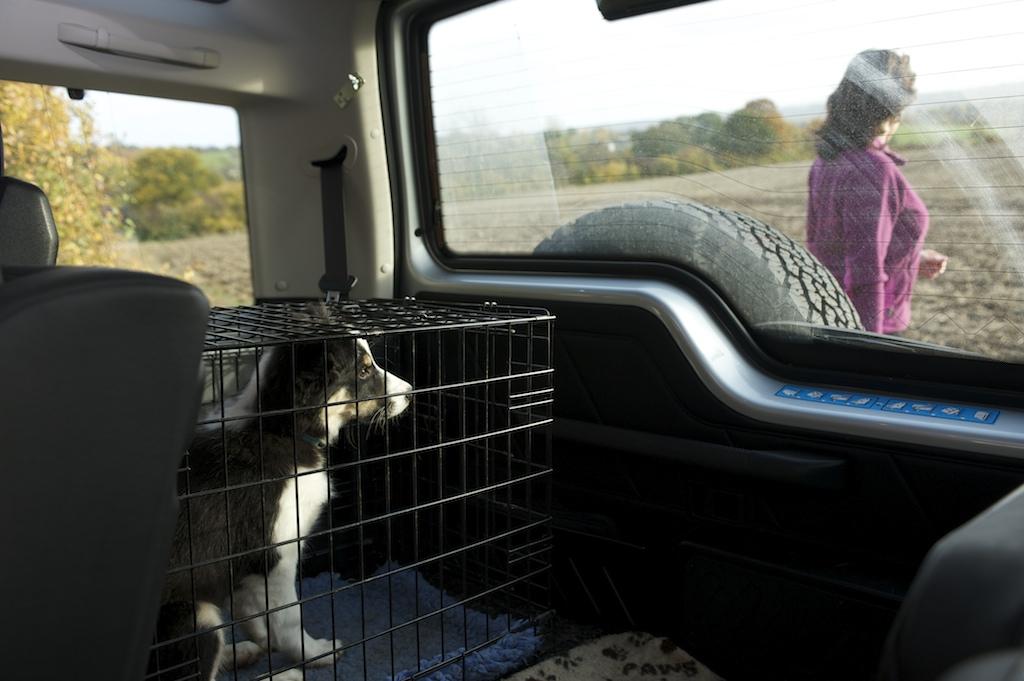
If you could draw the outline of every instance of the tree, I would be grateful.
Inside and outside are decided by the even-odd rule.
[[[220,182],[221,178],[206,166],[196,151],[182,148],[157,148],[144,151],[135,158],[132,164],[132,178],[130,186],[130,193],[132,205],[144,208],[160,203],[173,202],[187,202]]]
[[[730,115],[725,121],[720,133],[717,137],[716,146],[718,150],[735,157],[726,161],[740,162],[747,160],[760,160],[771,156],[779,139],[779,130],[778,123],[784,123],[774,103],[766,99],[750,101],[741,109]]]
[[[661,157],[671,157],[679,153],[683,147],[692,143],[694,130],[690,118],[682,117],[675,120],[662,122],[632,134],[633,152],[638,161],[651,160]]]
[[[721,133],[723,122],[721,116],[712,112],[706,112],[695,116],[685,116],[662,122],[633,134],[633,153],[641,174],[648,176],[663,176],[701,172],[717,169],[719,165],[713,155],[717,138]]]
[[[125,167],[121,160],[97,143],[93,118],[88,104],[71,105],[62,89],[0,80],[0,118],[4,133],[6,173],[39,186],[48,195],[60,239],[58,263],[77,265],[112,265],[116,263],[115,247],[123,224],[120,208],[125,192]]]
[[[722,116],[717,113],[711,112],[704,112],[692,118],[693,124],[693,143],[707,151],[712,151],[715,141],[721,133],[724,123]]]
[[[157,148],[143,151],[132,162],[129,205],[126,210],[136,235],[140,240],[165,240],[205,234],[233,231],[244,227],[244,209],[241,184],[237,182],[223,182],[222,178],[204,163],[199,153],[191,149],[175,148]]]
[[[637,176],[637,169],[633,162],[635,152],[631,149],[632,143],[627,135],[605,128],[597,127],[562,131],[546,131],[545,136],[548,158],[554,177],[559,184],[584,184],[622,180]]]

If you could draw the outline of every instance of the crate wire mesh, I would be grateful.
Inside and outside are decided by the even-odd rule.
[[[196,436],[179,469],[179,517],[147,679],[346,679],[487,678],[515,670],[539,645],[538,625],[550,614],[550,425],[553,394],[552,317],[543,310],[485,305],[440,305],[411,300],[269,305],[212,310],[204,358],[205,393]]]

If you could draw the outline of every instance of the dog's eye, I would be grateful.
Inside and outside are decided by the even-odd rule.
[[[368,366],[363,366],[359,371],[359,378],[364,379],[368,378],[372,373],[372,367]]]

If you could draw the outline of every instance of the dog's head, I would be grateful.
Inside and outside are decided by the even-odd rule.
[[[265,413],[286,410],[295,412],[295,425],[302,433],[334,443],[345,425],[357,422],[383,426],[384,422],[403,413],[411,403],[409,383],[381,367],[366,340],[362,338],[341,338],[322,341],[308,341],[264,348],[257,372],[239,400],[244,411]],[[306,310],[311,321],[322,321],[330,313],[321,305],[311,305]],[[291,429],[292,415],[286,414],[280,421],[284,429]],[[272,421],[264,427],[274,428]]]
[[[381,426],[387,419],[401,415],[410,404],[409,392],[413,389],[409,383],[379,366],[373,355],[369,345],[365,339],[327,341],[327,404],[319,416],[331,442],[336,439],[342,427],[354,421],[370,422]]]

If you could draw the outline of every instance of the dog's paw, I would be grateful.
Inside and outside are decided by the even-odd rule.
[[[343,642],[339,640],[323,639],[314,639],[308,638],[305,643],[305,659],[309,660],[308,665],[312,667],[325,666],[332,664],[336,658],[342,656],[342,650]],[[327,654],[334,650],[334,655]]]
[[[267,681],[304,681],[304,675],[301,668],[292,668],[280,672],[276,672],[271,675]]]
[[[228,644],[221,659],[222,659],[221,668],[225,670],[239,669],[251,665],[263,656],[265,652],[264,648],[252,641],[242,641],[232,644]]]

